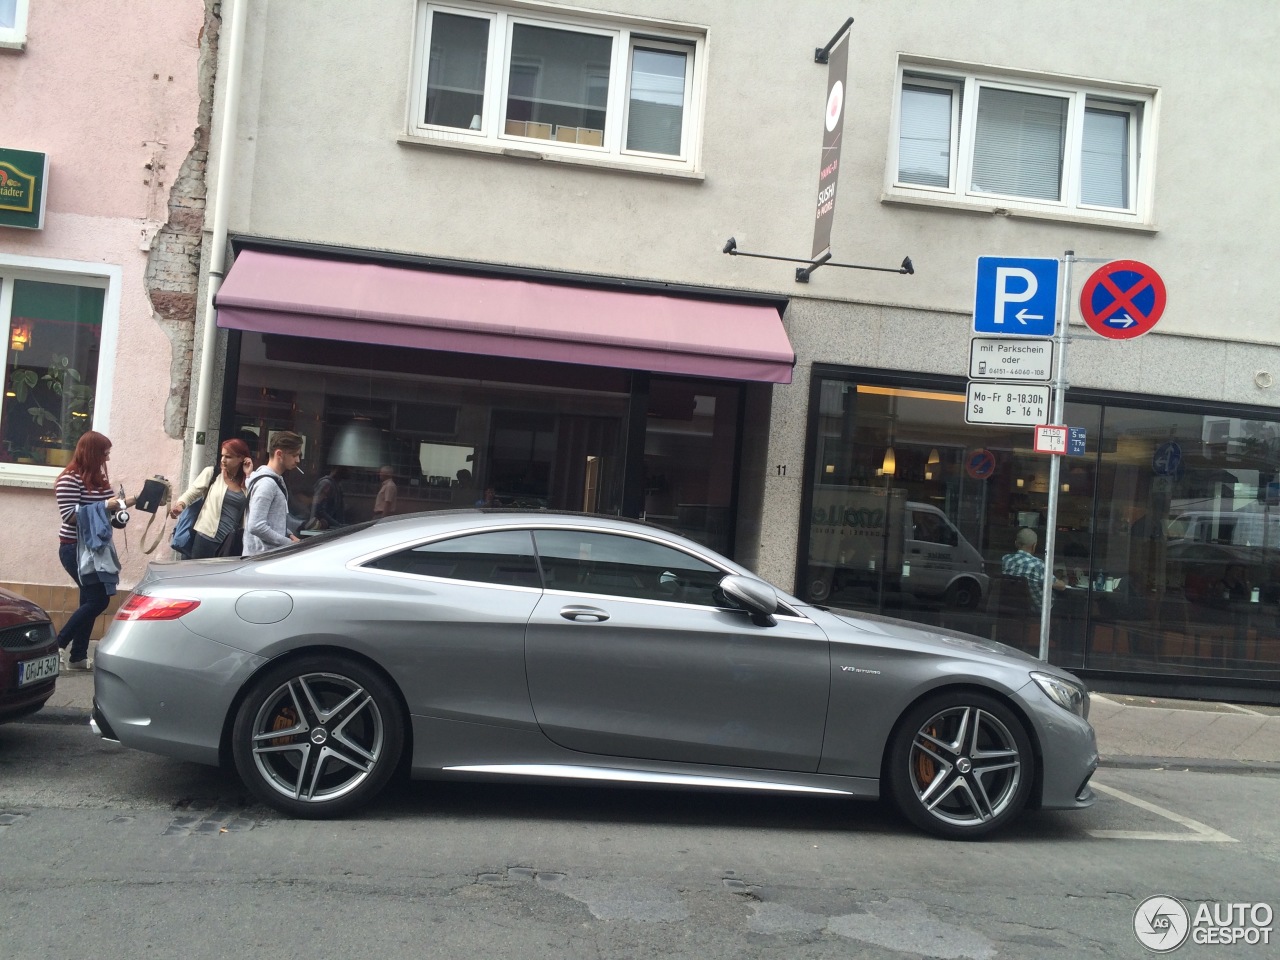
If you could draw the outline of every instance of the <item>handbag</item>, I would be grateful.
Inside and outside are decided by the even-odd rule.
[[[204,497],[200,497],[184,508],[177,521],[170,543],[172,549],[185,559],[190,559],[194,543],[195,532],[194,528],[204,501]]]
[[[171,489],[169,481],[161,475],[156,476],[144,482],[142,491],[136,499],[134,507],[150,515],[142,535],[141,546],[144,553],[149,554],[154,552],[163,538],[168,520],[168,513],[159,509],[169,503]],[[147,537],[158,514],[162,517],[162,524],[148,546]]]

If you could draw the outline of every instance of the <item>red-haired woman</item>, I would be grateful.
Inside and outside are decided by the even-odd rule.
[[[106,436],[95,431],[86,431],[78,441],[72,458],[55,482],[56,501],[62,521],[59,531],[59,559],[64,568],[80,588],[79,605],[66,622],[59,634],[59,645],[69,656],[68,671],[86,671],[92,668],[87,653],[94,621],[109,605],[108,587],[91,572],[81,576],[78,571],[77,522],[80,506],[104,502],[107,513],[113,513],[123,506],[132,506],[135,498],[120,499],[112,490],[108,475],[107,464],[110,458],[111,442]]]
[[[242,439],[232,439],[222,442],[217,476],[212,467],[207,467],[173,505],[170,516],[177,517],[187,505],[203,496],[204,500],[195,523],[191,559],[201,559],[221,555],[240,556],[241,550],[234,541],[241,527],[247,504],[245,489],[246,478],[252,470],[249,447]],[[228,544],[230,552],[218,549]]]

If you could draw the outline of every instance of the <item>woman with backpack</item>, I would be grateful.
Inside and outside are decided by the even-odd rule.
[[[219,468],[215,476],[214,467],[207,467],[173,505],[170,515],[176,518],[192,503],[203,498],[195,524],[190,553],[190,559],[202,559],[217,556],[240,556],[243,521],[247,506],[246,479],[252,468],[249,448],[243,440],[231,439],[223,442],[220,448]]]

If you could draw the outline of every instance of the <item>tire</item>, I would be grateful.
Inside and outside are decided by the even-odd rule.
[[[830,580],[820,576],[815,578],[810,582],[808,592],[808,599],[812,602],[820,603],[826,600],[829,596],[831,592],[831,585]]]
[[[979,584],[974,580],[966,578],[954,582],[947,589],[945,597],[948,605],[956,608],[969,610],[974,609],[979,605],[982,596]]]
[[[254,794],[265,803],[293,816],[320,819],[340,816],[370,802],[381,791],[398,766],[404,746],[404,714],[397,697],[380,674],[354,660],[338,655],[312,655],[273,666],[255,679],[238,709],[232,731],[232,752],[239,775]]]
[[[932,696],[905,713],[896,729],[889,748],[887,778],[890,792],[901,813],[920,829],[948,839],[977,839],[1003,827],[1020,815],[1031,793],[1035,771],[1031,742],[1022,724],[1011,709],[992,696],[966,689]]]

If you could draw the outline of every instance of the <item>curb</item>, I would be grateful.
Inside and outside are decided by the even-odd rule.
[[[1189,758],[1134,756],[1099,757],[1099,768],[1126,769],[1157,769],[1192,772],[1244,774],[1280,776],[1280,761],[1256,761],[1210,758]]]

